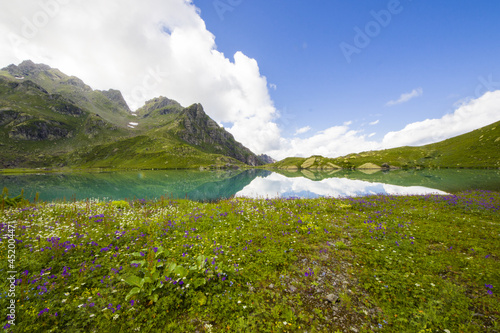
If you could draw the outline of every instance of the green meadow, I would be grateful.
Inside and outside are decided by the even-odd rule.
[[[500,192],[470,191],[447,195],[405,196],[374,196],[347,198],[290,199],[258,199],[236,198],[209,203],[172,199],[119,201],[29,202],[21,196],[9,196],[4,190],[0,213],[2,236],[0,254],[2,327],[5,332],[454,332],[496,332],[500,330]],[[16,270],[15,281],[7,279]],[[15,303],[13,313],[7,308]]]

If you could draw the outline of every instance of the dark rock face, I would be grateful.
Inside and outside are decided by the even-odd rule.
[[[41,87],[30,80],[24,80],[26,81],[18,82],[8,82],[7,84],[13,91],[26,93],[31,94],[41,93],[42,94],[49,94],[46,90]]]
[[[221,127],[205,113],[201,104],[195,104],[185,109],[182,124],[185,129],[179,135],[181,139],[192,145],[200,147],[213,147],[215,153],[220,153],[234,158],[248,165],[255,166],[264,164],[255,154],[234,139],[234,136]]]
[[[48,121],[40,119],[36,120],[32,120],[25,122],[13,127],[8,136],[12,139],[30,141],[55,140],[59,139],[72,137],[72,133],[67,128],[63,127],[64,124],[53,121]]]
[[[53,111],[61,114],[68,115],[75,117],[78,117],[84,115],[85,111],[83,110],[79,107],[70,102],[65,100],[65,99],[58,95],[52,95],[51,97],[55,99],[57,101],[56,105],[52,106],[51,109]]]
[[[17,66],[12,64],[7,67],[2,69],[8,71],[11,75],[18,76],[20,77],[39,72],[51,70],[50,66],[42,64],[36,64],[30,60],[26,60],[21,63],[21,64]]]
[[[26,121],[33,118],[33,117],[27,114],[11,110],[0,110],[0,126],[9,125],[15,125]]]

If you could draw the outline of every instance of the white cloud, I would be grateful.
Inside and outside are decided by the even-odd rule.
[[[78,76],[95,89],[106,89],[113,88],[121,90],[132,109],[138,108],[148,99],[162,95],[178,100],[183,105],[187,106],[193,103],[201,103],[208,114],[218,122],[232,123],[230,130],[236,139],[258,153],[275,148],[280,141],[280,131],[273,121],[278,115],[269,94],[267,79],[261,75],[257,61],[237,51],[231,60],[217,50],[214,35],[207,30],[198,10],[190,0],[101,1],[97,0],[26,0],[4,2],[0,14],[0,67],[30,59],[37,63],[44,63],[57,68],[69,75]]]
[[[386,148],[407,145],[422,145],[443,140],[455,136],[466,133],[473,130],[490,124],[496,121],[500,120],[500,90],[492,92],[488,92],[479,98],[471,100],[466,104],[463,104],[452,113],[446,115],[438,119],[428,119],[418,122],[412,123],[399,131],[386,133],[381,144]]]
[[[269,84],[269,87],[274,90],[276,91],[277,89],[277,85],[275,84],[271,84],[273,83]]]
[[[423,89],[421,88],[416,88],[418,89],[414,89],[412,92],[408,93],[403,93],[398,100],[392,100],[386,103],[386,106],[391,106],[407,102],[413,98],[421,96],[423,93]]]
[[[416,146],[441,141],[479,128],[500,120],[500,90],[493,92],[488,92],[479,98],[472,100],[456,109],[453,113],[448,114],[438,119],[428,119],[410,124],[400,130],[387,133],[380,142],[371,140],[375,133],[367,135],[362,132],[351,129],[349,125],[335,126],[319,132],[307,138],[282,139],[279,149],[267,153],[277,159],[282,159],[289,156],[298,156],[305,157],[318,154],[329,157],[336,157],[364,151],[384,149],[408,145]]]
[[[281,159],[290,156],[299,156],[304,157],[312,155],[321,155],[331,157],[341,156],[356,151],[370,150],[379,148],[380,144],[373,142],[367,141],[365,135],[358,131],[350,129],[348,125],[329,127],[326,130],[318,132],[311,136],[306,138],[283,139],[278,149],[268,152],[269,155],[277,159]]]
[[[302,134],[303,134],[310,131],[311,129],[311,127],[310,126],[306,126],[296,130],[295,135]]]
[[[370,122],[369,125],[374,126],[372,125],[377,125],[379,122],[379,120],[375,120],[377,121]]]

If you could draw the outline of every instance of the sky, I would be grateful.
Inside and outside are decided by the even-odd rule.
[[[333,157],[364,151],[408,145],[414,146],[435,142],[467,132],[500,120],[500,2],[493,0],[475,2],[464,0],[309,0],[106,0],[0,0],[0,68],[28,59],[45,64],[82,79],[94,89],[120,89],[132,109],[137,109],[152,97],[163,96],[176,100],[185,106],[201,102],[207,114],[257,154],[265,153],[278,160],[290,156],[309,156],[315,154]]]

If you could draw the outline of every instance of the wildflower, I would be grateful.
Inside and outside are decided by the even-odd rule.
[[[38,313],[38,316],[40,316],[45,312],[49,312],[49,310],[50,309],[46,308],[42,310]]]

